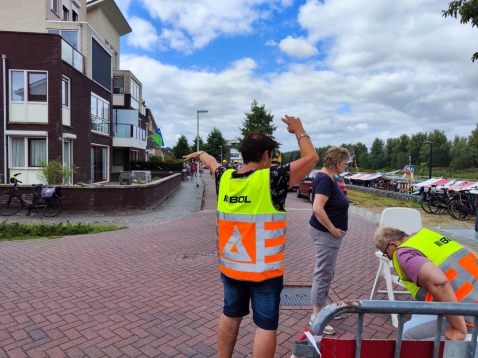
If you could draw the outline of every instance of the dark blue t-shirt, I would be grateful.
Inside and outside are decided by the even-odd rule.
[[[326,196],[329,198],[324,207],[326,213],[334,226],[344,231],[348,231],[348,211],[349,203],[348,199],[339,187],[337,183],[326,174],[321,172],[317,172],[313,186],[314,198],[315,200],[315,194],[321,194]],[[310,225],[318,230],[328,232],[328,231],[317,219],[314,213],[313,213],[309,222]]]

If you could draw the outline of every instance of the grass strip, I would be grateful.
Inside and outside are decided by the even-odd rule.
[[[39,224],[8,223],[6,220],[0,224],[0,241],[29,240],[39,238],[58,238],[64,236],[91,234],[117,230],[126,228],[125,226],[105,225],[85,223],[79,223],[73,224],[67,221],[67,223]]]

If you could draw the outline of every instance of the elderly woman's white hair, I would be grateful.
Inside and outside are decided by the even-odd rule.
[[[391,241],[395,241],[402,242],[408,235],[404,232],[395,227],[391,227],[379,226],[376,230],[373,238],[375,247],[383,252],[385,248]]]

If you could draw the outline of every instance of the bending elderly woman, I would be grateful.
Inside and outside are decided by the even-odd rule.
[[[396,228],[379,226],[374,235],[374,246],[392,261],[398,275],[407,289],[417,300],[426,301],[476,303],[478,299],[478,284],[476,280],[478,273],[477,259],[475,252],[440,234],[424,228],[415,234],[411,236]],[[436,316],[430,321],[423,323],[423,316],[414,316],[405,324],[403,339],[421,340],[426,339],[431,339],[435,336]],[[467,335],[467,327],[472,327],[473,317],[453,316],[447,315],[442,327],[442,333],[448,340],[463,340]]]

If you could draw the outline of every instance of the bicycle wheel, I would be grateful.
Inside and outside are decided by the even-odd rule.
[[[458,220],[465,221],[469,219],[470,219],[473,214],[473,208],[472,204],[466,201],[457,200],[451,201],[448,206],[448,209],[452,217]]]
[[[441,215],[446,214],[446,209],[443,205],[443,196],[439,195],[434,196],[429,199],[428,203],[428,207],[430,211],[430,213],[437,215]]]
[[[44,199],[36,195],[33,200],[33,206],[36,207],[39,212],[42,216],[49,217],[53,217],[57,215],[61,212],[62,208],[62,204],[60,198],[56,195],[54,195],[50,198]]]
[[[427,213],[431,213],[428,206],[428,202],[429,201],[422,199],[420,203],[423,210]]]
[[[11,216],[16,214],[17,213],[22,209],[23,203],[20,197],[16,194],[6,193],[4,193],[0,195],[0,215],[3,216]]]

